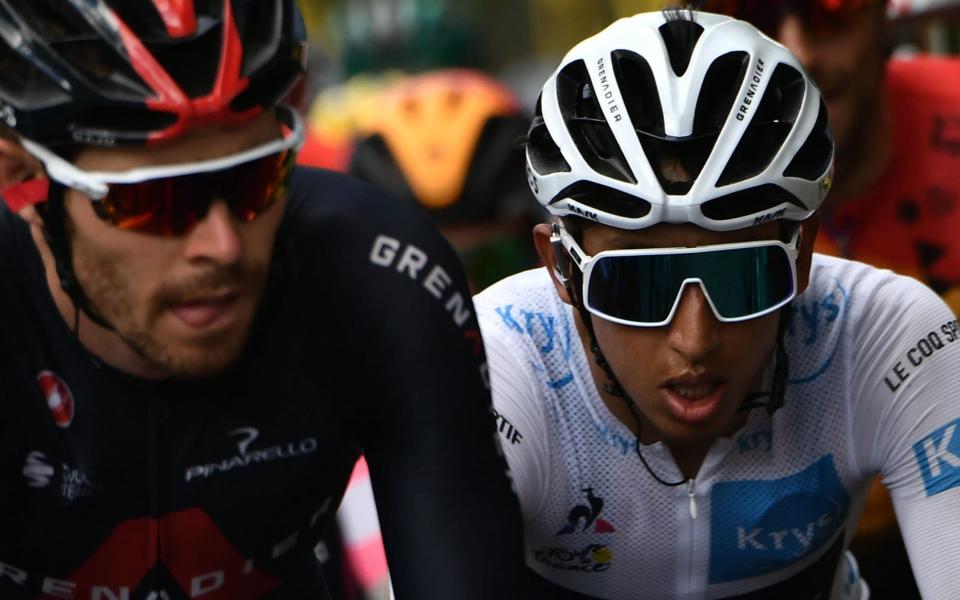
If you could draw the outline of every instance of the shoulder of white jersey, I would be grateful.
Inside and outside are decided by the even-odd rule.
[[[804,292],[804,296],[817,291],[832,287],[839,282],[847,293],[859,296],[878,294],[877,300],[890,302],[895,305],[915,296],[929,294],[936,295],[928,286],[912,277],[899,274],[891,270],[874,266],[863,262],[821,254],[814,254],[812,264],[809,288]]]
[[[931,319],[950,318],[952,313],[944,301],[929,287],[916,279],[861,262],[823,255],[815,254],[808,288],[794,300],[795,313],[800,312],[799,320],[806,327],[808,321],[821,320],[838,335],[842,329],[852,341],[871,339],[880,331],[890,332],[909,329],[915,323]]]
[[[496,307],[512,304],[526,304],[543,306],[552,301],[556,293],[553,287],[552,282],[545,268],[539,267],[511,275],[491,285],[473,297],[474,302],[479,316],[496,317]]]

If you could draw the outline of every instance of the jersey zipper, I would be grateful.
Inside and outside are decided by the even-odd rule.
[[[698,511],[695,494],[695,479],[691,478],[686,480],[686,494],[688,502],[688,508],[690,520],[686,524],[686,528],[688,532],[686,559],[686,577],[678,591],[681,592],[677,597],[691,598],[692,591],[695,578],[695,561],[697,550],[695,541],[697,536],[696,534]]]
[[[695,495],[695,480],[692,478],[687,481],[687,494],[689,501],[689,508],[691,519],[696,520],[698,517],[698,510]]]
[[[146,430],[146,461],[148,496],[148,510],[155,524],[159,517],[159,511],[158,490],[159,486],[158,463],[158,451],[157,447],[159,435],[157,429],[156,406],[155,401],[151,399],[148,403]],[[147,554],[156,560],[160,559],[159,535],[158,526],[151,527],[148,541]],[[155,589],[156,579],[155,570],[151,570],[148,589]]]
[[[162,422],[169,420],[169,407],[167,398],[150,399],[148,406],[147,415],[147,433],[146,437],[148,504],[148,510],[155,524],[151,529],[148,550],[149,555],[153,556],[156,562],[163,562],[161,542],[162,533],[159,529],[159,524],[161,520],[161,507],[160,492],[161,482],[160,459],[160,433]],[[155,568],[149,576],[149,590],[159,589]]]

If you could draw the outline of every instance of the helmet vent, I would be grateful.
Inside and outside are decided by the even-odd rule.
[[[214,26],[204,29],[199,29],[196,35],[189,38],[168,40],[148,44],[148,48],[156,59],[184,91],[188,97],[195,98],[207,95],[212,92],[220,65],[223,28],[222,24],[218,23]]]
[[[781,187],[773,184],[767,184],[760,186],[740,191],[707,201],[701,205],[701,211],[707,218],[717,221],[722,221],[742,218],[748,216],[767,212],[785,203],[796,205],[806,210],[805,205],[795,196]]]
[[[536,117],[532,123],[528,134],[527,147],[527,152],[533,168],[537,173],[544,175],[560,172],[570,172],[571,169],[551,135],[542,117]]]
[[[692,55],[698,41],[704,30],[702,26],[692,20],[692,14],[688,11],[674,10],[665,12],[668,21],[659,27],[659,31],[664,41],[673,70],[677,77],[682,77],[688,68]]]
[[[69,2],[59,2],[52,6],[50,0],[8,0],[7,4],[33,29],[46,41],[79,38],[88,39],[99,39],[91,27]]]
[[[749,54],[742,51],[734,51],[718,57],[710,66],[704,78],[697,102],[694,118],[694,133],[712,132],[719,133],[729,117],[749,64]]]
[[[133,31],[163,68],[190,99],[209,95],[213,90],[222,57],[223,31],[223,2],[203,2],[192,0],[197,21],[197,29],[182,37],[172,37],[153,1],[108,0],[118,17]]]
[[[832,136],[828,125],[827,110],[821,97],[819,108],[818,118],[812,131],[785,171],[783,176],[800,178],[815,181],[824,175],[830,164],[833,145]]]
[[[110,47],[85,19],[68,3],[51,6],[49,0],[13,0],[21,17],[40,34],[53,51],[73,68],[79,76],[93,84],[106,95],[121,100],[140,102],[151,93],[149,89],[114,48]]]
[[[242,73],[246,75],[265,67],[272,57],[276,56],[283,30],[283,6],[279,0],[263,0],[256,2],[247,2],[237,9],[237,23],[242,25],[239,31],[243,41],[244,51],[242,66]]]
[[[578,181],[559,192],[549,204],[554,204],[566,199],[575,200],[593,209],[626,218],[638,219],[647,215],[651,209],[650,203],[633,195],[592,182]]]
[[[4,40],[0,37],[0,95],[7,101],[15,107],[33,110],[44,107],[53,106],[69,101],[69,96],[55,84],[51,78],[46,75],[12,49]]]
[[[567,65],[557,76],[557,94],[560,110],[571,136],[580,153],[593,170],[608,177],[629,183],[637,182],[620,149],[601,108],[583,61],[577,60]]]
[[[157,8],[158,0],[105,0],[116,14],[143,40],[148,43],[173,40],[167,25]],[[188,0],[193,4],[192,11],[197,20],[198,30],[210,29],[210,23],[222,21],[223,15],[223,8],[224,0]],[[169,4],[171,0],[161,0]]]
[[[254,107],[275,104],[286,99],[287,95],[303,74],[306,63],[306,46],[302,43],[301,34],[305,36],[302,23],[291,0],[264,0],[257,2],[248,2],[237,10],[236,18],[244,47],[242,74],[250,80],[250,86],[232,101],[231,107],[234,111],[242,112]]]
[[[613,53],[615,71],[631,122],[638,136],[646,157],[655,173],[662,189],[668,194],[683,194],[688,192],[704,165],[716,140],[716,135],[700,135],[695,131],[693,136],[681,138],[665,135],[664,118],[657,87],[651,68],[646,60],[634,52],[619,50]]]
[[[664,136],[664,118],[657,87],[650,64],[636,52],[622,50],[617,50],[612,53],[612,60],[616,79],[632,124],[636,132],[657,136]]]
[[[800,109],[806,85],[803,75],[793,67],[780,63],[776,68],[759,104],[754,106],[754,113],[730,160],[726,166],[717,183],[719,187],[753,177],[764,171],[773,161],[793,127]]]
[[[231,103],[231,109],[236,112],[244,112],[258,106],[271,106],[279,103],[285,98],[302,74],[301,63],[297,60],[285,60],[283,61],[276,61],[267,68],[258,73],[251,85],[235,98]]]
[[[141,40],[153,41],[167,37],[168,33],[165,24],[152,1],[106,0],[116,15],[129,27],[134,31]]]

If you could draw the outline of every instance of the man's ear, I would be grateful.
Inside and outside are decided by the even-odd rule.
[[[819,229],[820,222],[818,214],[814,214],[800,224],[801,232],[800,244],[798,250],[797,266],[798,294],[802,293],[807,287],[809,283],[812,260],[812,256],[815,242]]]
[[[33,179],[44,178],[44,173],[42,164],[32,156],[16,141],[2,137],[0,137],[0,194],[9,187]],[[42,221],[33,206],[27,206],[17,211],[20,216],[32,224],[42,225]]]
[[[42,164],[29,154],[18,142],[0,137],[0,191],[11,185],[40,176],[43,172]]]
[[[560,299],[567,304],[573,304],[567,286],[571,285],[569,269],[571,264],[569,260],[564,261],[557,254],[558,250],[551,241],[552,233],[552,226],[547,223],[540,223],[535,226],[533,230],[534,245],[541,260],[550,275]]]

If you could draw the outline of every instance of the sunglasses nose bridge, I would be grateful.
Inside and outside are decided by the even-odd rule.
[[[686,279],[678,292],[677,306],[668,331],[668,342],[671,348],[691,363],[698,363],[705,359],[720,343],[719,321],[703,283],[698,279]]]
[[[186,233],[186,245],[184,251],[188,259],[209,259],[221,264],[232,264],[240,258],[242,245],[237,223],[227,203],[219,198],[213,198],[208,204],[203,215],[198,215],[193,227]]]
[[[679,313],[682,306],[688,295],[688,291],[692,290],[694,296],[698,291],[701,295],[694,300],[703,303],[719,321],[720,317],[714,305],[705,282],[699,277],[691,277],[686,279],[681,283],[677,293],[675,313]]]

